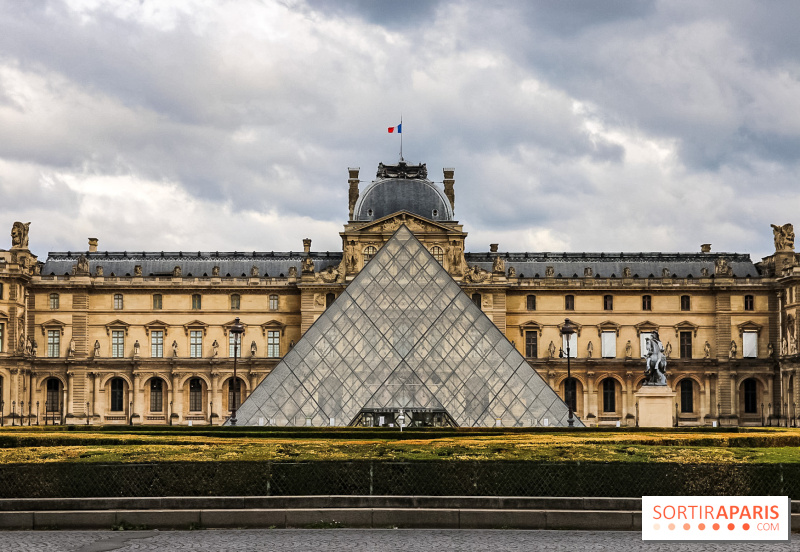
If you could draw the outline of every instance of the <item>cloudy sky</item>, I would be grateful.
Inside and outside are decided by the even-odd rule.
[[[489,242],[499,242],[501,251],[698,251],[701,243],[713,243],[713,250],[751,253],[755,261],[772,252],[771,223],[800,222],[800,2],[596,1],[552,2],[220,0],[194,1],[0,0],[0,226],[8,229],[0,247],[9,248],[11,223],[31,221],[30,248],[42,258],[48,251],[85,250],[87,237],[99,237],[101,250],[298,250],[309,236],[315,250],[340,249],[339,232],[347,217],[347,167],[360,167],[362,180],[371,181],[378,163],[398,160],[400,141],[386,129],[403,119],[405,160],[427,163],[431,179],[441,181],[443,167],[456,167],[456,216],[469,232],[468,251],[487,251]]]

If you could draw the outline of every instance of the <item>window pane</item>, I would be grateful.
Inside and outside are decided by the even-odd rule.
[[[163,358],[163,331],[151,331],[151,357],[156,358]]]
[[[683,331],[685,332],[680,332],[680,358],[692,358],[692,332],[688,331]]]
[[[52,358],[56,358],[60,356],[60,330],[48,330],[48,357]]]
[[[151,379],[150,396],[150,412],[163,412],[163,382],[159,379]]]
[[[192,330],[190,333],[190,358],[202,358],[202,331]]]
[[[565,296],[565,310],[574,310],[575,306],[574,300],[574,296],[572,295],[569,295]]]
[[[757,403],[757,384],[755,379],[748,379],[743,382],[744,388],[744,403],[745,413],[754,414],[758,412]]]
[[[111,398],[110,410],[116,412],[124,411],[124,381],[120,378],[115,378],[111,380]]]
[[[59,307],[59,295],[54,293],[50,295],[50,309],[58,309]]]
[[[162,309],[162,295],[160,294],[156,294],[154,295],[153,296],[153,309],[158,310]]]
[[[604,331],[601,336],[602,358],[616,358],[616,331]]]
[[[4,352],[4,325],[0,323],[0,352]]]
[[[441,247],[437,246],[433,246],[431,249],[431,253],[436,260],[439,264],[443,264],[444,255],[443,250]]]
[[[744,306],[745,310],[751,311],[754,310],[754,296],[750,295],[746,295],[744,299]]]
[[[115,330],[116,331],[112,331],[112,358],[124,358],[124,332]]]
[[[479,308],[481,308],[481,304],[482,298],[480,293],[473,293],[472,296],[472,300],[475,305]]]
[[[694,409],[693,406],[693,386],[692,381],[688,379],[681,380],[681,413],[692,413]]]
[[[650,295],[646,295],[642,297],[642,310],[646,310],[648,311],[652,309],[652,304],[651,302],[652,300]]]
[[[195,378],[190,381],[190,395],[189,410],[193,412],[203,411],[202,404],[202,383],[199,378]]]
[[[236,336],[233,332],[229,332],[229,357],[233,359],[235,351],[237,358],[242,358],[241,341],[237,341]]]
[[[192,309],[201,309],[201,296],[198,294],[194,294],[192,297]]]
[[[578,352],[577,333],[574,333],[569,336],[569,358],[576,358]],[[567,337],[568,336],[564,335],[562,341],[562,347],[564,355],[566,356],[568,351],[567,342]]]
[[[534,331],[525,331],[525,356],[528,358],[536,358],[538,355],[538,332]]]
[[[115,294],[114,297],[114,309],[119,310],[123,308],[123,295],[121,294]]]
[[[269,309],[272,310],[278,310],[279,306],[279,299],[278,295],[270,295],[269,298]]]
[[[240,297],[238,294],[235,294],[231,295],[231,308],[232,310],[236,310],[240,309]]]
[[[46,402],[45,406],[46,412],[60,412],[60,382],[54,378],[49,378],[47,382]]]
[[[271,330],[268,332],[267,357],[274,358],[280,357],[280,337],[279,339],[280,332]]]
[[[536,310],[536,297],[533,295],[528,295],[526,300],[526,304],[527,310],[532,311]]]
[[[640,355],[642,358],[646,357],[648,349],[647,348],[647,339],[650,339],[652,336],[652,332],[642,332],[640,335]]]
[[[757,358],[757,341],[758,333],[754,332],[747,331],[743,333],[743,358]]]
[[[683,295],[685,296],[681,296],[681,310],[686,311],[690,310],[690,297],[687,295]]]
[[[229,384],[228,409],[231,410],[234,408],[238,409],[241,405],[241,395],[242,387],[241,382],[237,379],[235,387],[234,385],[234,381],[230,379]]]
[[[605,295],[604,298],[604,310],[613,310],[613,296],[609,295]]]
[[[615,388],[614,379],[608,378],[603,381],[603,412],[616,412],[615,399]]]

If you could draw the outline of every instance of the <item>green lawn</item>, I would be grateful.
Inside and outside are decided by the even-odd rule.
[[[401,434],[398,430],[287,428],[83,427],[30,427],[0,428],[0,464],[47,462],[128,462],[292,460],[296,461],[344,460],[494,460],[642,462],[715,463],[800,463],[800,429],[769,428],[638,430],[603,429],[553,430],[492,429],[488,430],[407,430]]]

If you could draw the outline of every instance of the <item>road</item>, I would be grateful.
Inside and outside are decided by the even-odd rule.
[[[800,535],[795,535],[791,543],[764,544],[752,543],[643,543],[639,532],[542,531],[495,530],[346,529],[261,529],[255,530],[141,531],[26,531],[0,532],[1,549],[16,552],[140,552],[153,551],[198,552],[237,551],[293,551],[402,552],[431,551],[437,552],[506,551],[576,551],[583,552],[606,551],[614,552],[637,551],[770,551],[800,550]]]

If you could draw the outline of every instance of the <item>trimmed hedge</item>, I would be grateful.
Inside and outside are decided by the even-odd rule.
[[[317,462],[230,462],[127,464],[54,463],[0,466],[0,498],[144,497],[153,496],[386,495],[479,496],[570,496],[633,497],[647,495],[786,495],[800,500],[800,464],[728,464],[628,463],[554,463],[475,461],[439,461],[399,462],[385,461]]]

